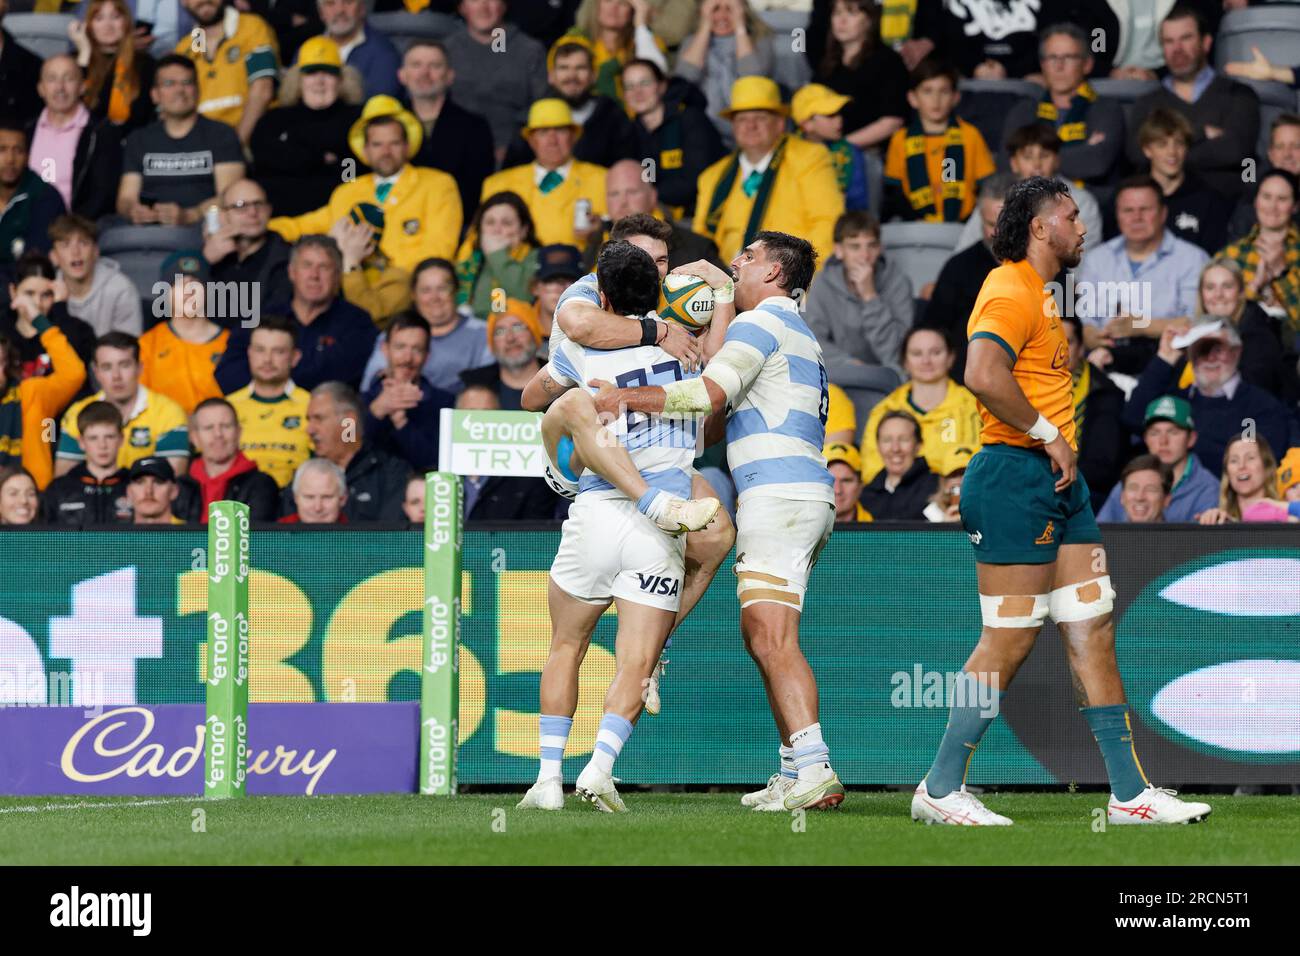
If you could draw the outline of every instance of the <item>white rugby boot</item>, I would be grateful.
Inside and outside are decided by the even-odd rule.
[[[836,773],[826,764],[823,773],[814,779],[794,779],[781,797],[768,802],[757,804],[752,808],[757,811],[774,812],[788,812],[817,809],[824,810],[836,808],[843,802],[846,792]]]
[[[689,499],[671,497],[655,521],[658,527],[673,536],[700,530],[708,525],[719,511],[721,504],[717,498]]]
[[[601,771],[589,763],[580,774],[576,783],[576,792],[579,797],[589,802],[599,810],[609,813],[620,813],[628,811],[615,787],[615,779],[609,774]]]
[[[561,777],[554,777],[537,781],[527,792],[517,805],[515,809],[536,809],[554,811],[564,809],[564,797]]]
[[[936,823],[951,825],[974,826],[1009,826],[1013,824],[1012,820],[991,811],[963,786],[941,798],[930,796],[924,779],[915,790],[911,806],[911,816],[914,821],[923,821],[928,825]]]
[[[652,716],[656,716],[660,713],[661,707],[659,684],[666,670],[666,665],[670,662],[665,658],[661,657],[651,674],[643,683],[642,697],[646,713]]]
[[[759,790],[744,794],[741,799],[742,806],[757,808],[761,804],[775,802],[779,804],[783,803],[785,795],[791,790],[798,779],[784,776],[778,771],[770,777],[765,787]]]
[[[1112,792],[1107,809],[1107,822],[1116,825],[1154,824],[1184,824],[1202,821],[1211,814],[1211,806],[1205,803],[1178,799],[1175,789],[1148,787],[1130,801],[1119,801]]]

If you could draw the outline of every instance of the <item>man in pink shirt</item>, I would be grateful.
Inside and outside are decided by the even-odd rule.
[[[75,156],[79,139],[90,120],[90,113],[79,98],[83,80],[82,70],[71,55],[58,54],[43,62],[36,90],[46,105],[36,122],[29,152],[29,168],[59,192],[68,208],[72,206]]]

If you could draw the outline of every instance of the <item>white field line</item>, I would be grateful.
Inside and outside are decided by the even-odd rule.
[[[0,807],[0,814],[11,813],[33,813],[63,810],[133,807],[188,802],[201,802],[203,797],[190,797],[118,802],[83,802],[63,804],[33,805],[6,807]]]

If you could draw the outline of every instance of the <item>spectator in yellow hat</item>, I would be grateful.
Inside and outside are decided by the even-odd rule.
[[[865,159],[861,150],[844,137],[844,120],[842,112],[851,102],[851,98],[820,84],[807,84],[793,95],[791,105],[792,119],[803,137],[811,142],[823,144],[830,151],[835,168],[837,183],[845,199],[845,209],[851,211],[867,210],[869,201]]]
[[[821,263],[832,253],[834,224],[844,210],[844,198],[837,184],[831,155],[825,146],[786,134],[787,111],[775,82],[765,77],[748,76],[737,80],[732,88],[730,106],[723,112],[734,128],[737,151],[711,165],[699,176],[694,230],[714,240],[724,261],[729,261],[751,242],[759,230],[777,230],[805,238],[813,245]]]
[[[318,13],[324,28],[323,39],[328,39],[338,45],[343,62],[357,70],[363,78],[365,97],[371,97],[382,94],[397,96],[402,92],[397,75],[400,64],[400,55],[393,43],[384,33],[370,25],[366,19],[367,6],[365,0],[317,0]]]
[[[597,86],[596,54],[592,42],[582,35],[570,33],[559,38],[552,46],[547,57],[547,79],[552,95],[561,99],[568,105],[574,122],[581,127],[581,134],[574,146],[574,156],[582,161],[605,167],[620,159],[632,157],[634,144],[630,120],[617,91],[610,93]],[[508,167],[528,162],[533,157],[528,144],[516,135],[501,165]],[[610,66],[617,66],[617,61],[610,61]]]
[[[257,179],[270,196],[274,196],[276,212],[282,216],[297,216],[326,205],[334,188],[344,181],[344,162],[353,161],[348,148],[348,132],[360,115],[364,83],[355,69],[342,63],[337,45],[327,37],[312,37],[300,47],[297,64],[285,71],[278,93],[278,105],[267,112],[254,128],[250,143]]]
[[[725,115],[736,79],[752,76],[765,77],[772,75],[775,61],[772,32],[745,0],[701,0],[697,29],[680,47],[674,74],[701,88],[705,95],[708,113],[728,147],[734,145],[731,126]]]
[[[341,221],[354,219],[352,212],[356,206],[376,205],[382,213],[383,224],[373,254],[409,274],[419,262],[428,257],[451,258],[455,253],[463,218],[457,182],[445,172],[409,165],[409,157],[419,151],[424,132],[419,120],[392,97],[383,95],[370,98],[349,131],[348,142],[353,153],[373,171],[336,187],[325,206],[300,216],[272,218],[269,227],[291,243],[304,235],[330,233]],[[362,267],[354,262],[353,269]]]
[[[859,452],[849,443],[832,442],[826,445],[823,450],[828,469],[833,477],[836,514],[836,522],[869,522],[873,520],[871,513],[860,503],[859,499],[863,486],[860,473],[861,465]]]
[[[600,228],[600,218],[605,212],[605,168],[573,158],[573,147],[581,132],[566,102],[558,97],[537,100],[529,110],[528,121],[521,133],[536,157],[532,162],[507,168],[488,177],[484,182],[481,200],[506,190],[522,197],[532,214],[539,245],[564,244],[582,246],[590,234]]]

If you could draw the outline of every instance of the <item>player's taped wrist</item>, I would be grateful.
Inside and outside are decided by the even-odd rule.
[[[692,416],[711,413],[712,403],[703,377],[689,379],[676,381],[664,386],[665,398],[662,415],[672,417]]]
[[[1036,423],[1029,429],[1027,433],[1030,437],[1049,443],[1055,440],[1059,434],[1059,428],[1049,421],[1040,413]]]
[[[734,281],[729,277],[724,285],[713,289],[715,303],[719,303],[724,304],[733,303],[735,298]]]
[[[652,346],[657,344],[658,330],[658,323],[654,318],[648,317],[644,317],[640,320],[642,331],[642,335],[640,343],[641,346]]]

